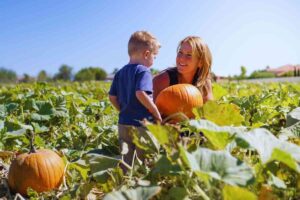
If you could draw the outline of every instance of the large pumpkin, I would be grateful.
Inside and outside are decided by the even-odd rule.
[[[203,101],[202,96],[199,90],[194,86],[190,84],[177,84],[168,87],[161,91],[158,95],[155,102],[160,112],[163,116],[168,116],[176,113],[181,112],[190,118],[194,117],[192,110],[195,107],[200,107],[203,105]]]
[[[27,188],[29,187],[33,189],[38,192],[42,192],[51,190],[59,187],[63,179],[65,165],[61,157],[57,155],[54,151],[45,149],[43,150],[37,150],[34,152],[28,153],[24,153],[17,156],[12,162],[9,170],[8,177],[8,182],[10,187],[12,191],[17,192],[23,195],[27,195]]]

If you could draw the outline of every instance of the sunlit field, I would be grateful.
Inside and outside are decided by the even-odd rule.
[[[145,151],[146,163],[142,164],[136,157],[133,166],[128,166],[128,171],[125,175],[119,166],[123,161],[118,145],[117,124],[118,114],[108,100],[109,82],[92,82],[78,83],[37,83],[0,86],[0,155],[1,183],[0,198],[21,198],[20,194],[15,194],[13,189],[8,187],[8,176],[11,163],[16,156],[30,151],[32,142],[36,149],[49,149],[54,151],[62,158],[65,165],[63,179],[58,188],[42,193],[38,193],[31,189],[27,189],[27,195],[22,194],[23,198],[43,199],[173,199],[300,199],[300,83],[225,83],[213,85],[214,101],[207,102],[203,107],[194,109],[195,119],[185,120],[176,124],[153,124],[145,122],[150,134],[154,136],[160,145],[156,145],[151,137],[134,135],[134,143]],[[16,176],[14,181],[21,182],[23,178]],[[39,174],[47,173],[41,168]],[[39,180],[31,180],[40,185]],[[27,173],[25,166],[23,173]]]

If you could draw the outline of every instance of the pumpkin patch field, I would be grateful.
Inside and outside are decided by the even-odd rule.
[[[195,97],[191,98],[199,106],[192,109],[192,113],[177,123],[153,124],[149,122],[143,122],[148,129],[147,134],[141,136],[133,132],[134,143],[145,152],[146,159],[144,164],[134,155],[134,164],[131,166],[124,164],[128,169],[125,175],[119,166],[123,163],[122,156],[123,152],[119,152],[117,126],[118,114],[108,100],[108,90],[111,84],[106,82],[62,83],[44,83],[9,85],[0,85],[0,199],[103,199],[108,200],[141,199],[162,199],[167,200],[196,199],[212,200],[293,199],[300,199],[300,83],[235,83],[213,84],[214,101],[197,102]],[[158,102],[162,107],[170,101],[164,98]],[[175,100],[170,105],[175,105]]]

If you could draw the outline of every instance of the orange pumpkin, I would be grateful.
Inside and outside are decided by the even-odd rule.
[[[190,84],[177,84],[168,87],[161,91],[158,95],[155,102],[160,112],[163,116],[168,116],[176,113],[181,112],[190,118],[194,117],[192,110],[195,107],[200,107],[203,105],[203,101],[202,96],[199,90],[194,86]]]
[[[59,187],[63,179],[65,165],[61,157],[57,155],[54,151],[45,149],[43,150],[37,150],[33,152],[29,153],[24,153],[17,156],[12,162],[9,170],[8,177],[8,182],[10,187],[12,191],[17,192],[23,195],[27,195],[27,188],[31,188],[38,192],[42,192],[51,190]]]

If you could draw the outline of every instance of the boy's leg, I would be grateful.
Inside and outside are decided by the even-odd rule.
[[[131,135],[134,128],[131,126],[126,125],[118,124],[118,128],[119,140],[120,151],[126,154],[123,154],[123,159],[127,164],[131,166],[132,164],[133,156],[135,148],[135,146],[132,142],[132,135]],[[121,165],[121,167],[125,173],[128,169],[125,166]]]

